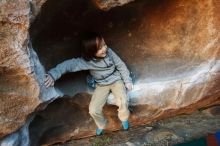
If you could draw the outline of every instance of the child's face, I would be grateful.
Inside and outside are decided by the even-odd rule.
[[[95,55],[96,55],[96,57],[100,58],[104,58],[106,56],[107,50],[107,46],[103,38],[100,43],[99,48]]]

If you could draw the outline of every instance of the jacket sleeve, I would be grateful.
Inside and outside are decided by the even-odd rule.
[[[130,73],[126,65],[125,64],[116,53],[109,48],[108,47],[111,56],[112,56],[114,64],[115,64],[116,68],[120,73],[124,83],[132,83],[132,80],[130,76]]]
[[[74,59],[70,59],[63,62],[59,64],[54,68],[53,68],[47,72],[52,76],[52,78],[55,80],[59,79],[62,75],[68,72],[76,72],[82,70],[88,70],[89,68],[89,64],[82,58],[72,58]]]

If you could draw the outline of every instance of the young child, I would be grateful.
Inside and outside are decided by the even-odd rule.
[[[96,88],[90,102],[89,108],[89,112],[96,124],[98,128],[96,130],[96,135],[102,135],[107,124],[107,120],[103,116],[102,110],[107,100],[107,98],[110,92],[115,96],[118,108],[118,116],[122,123],[123,129],[128,130],[129,126],[128,118],[130,113],[128,109],[128,102],[127,97],[126,90],[132,90],[133,84],[128,70],[125,64],[106,44],[102,36],[98,34],[94,33],[89,33],[82,42],[83,46],[82,53],[82,57],[78,58],[74,58],[63,62],[59,64],[54,68],[49,71],[46,77],[45,84],[46,87],[53,86],[55,81],[60,78],[62,74],[69,72],[74,72],[82,70],[89,70],[96,83]]]

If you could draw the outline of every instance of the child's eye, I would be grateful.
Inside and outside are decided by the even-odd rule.
[[[101,46],[99,50],[103,49],[103,48],[107,48],[107,45],[106,44],[102,46],[102,47]]]
[[[107,47],[106,43],[105,46],[104,44],[102,48],[107,48]]]

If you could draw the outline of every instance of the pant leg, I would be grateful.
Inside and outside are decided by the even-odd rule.
[[[89,112],[96,124],[98,128],[103,129],[105,128],[107,120],[104,118],[102,110],[107,100],[107,98],[109,94],[110,90],[109,86],[100,86],[98,84],[94,92],[94,93],[90,102],[89,108]]]
[[[118,81],[117,81],[111,85],[111,89],[112,93],[115,97],[116,99],[116,103],[119,108],[118,109],[118,116],[121,121],[125,121],[128,120],[130,113],[128,109],[128,99],[127,99],[128,97],[126,91],[126,89],[124,83],[120,80]]]

